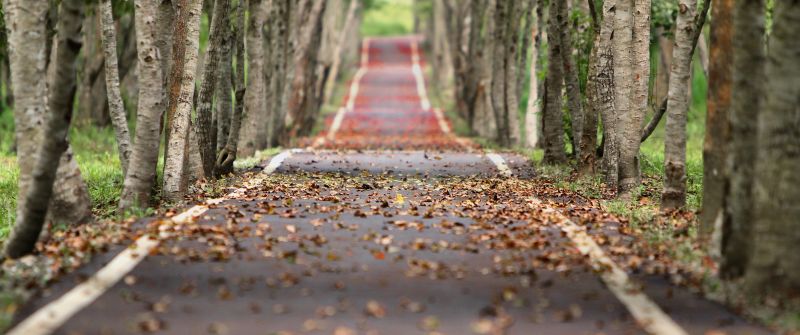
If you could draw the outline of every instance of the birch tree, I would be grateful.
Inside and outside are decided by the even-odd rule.
[[[292,138],[305,135],[309,133],[313,125],[314,112],[318,109],[312,89],[315,82],[316,54],[315,46],[319,46],[322,21],[322,14],[325,8],[325,1],[315,0],[305,0],[299,5],[298,22],[302,22],[298,27],[295,44],[296,48],[292,62],[294,73],[291,80],[288,84],[287,112],[284,122],[286,128],[283,143],[287,145]]]
[[[334,86],[338,78],[340,65],[341,66],[343,54],[343,47],[345,46],[348,35],[352,30],[351,28],[355,20],[355,17],[361,5],[361,0],[350,0],[350,1],[344,23],[339,33],[336,43],[333,47],[333,57],[329,75],[325,84],[325,88],[323,98],[323,103],[327,103],[330,99],[333,91]]]
[[[617,184],[620,195],[624,198],[631,197],[640,184],[639,157],[639,151],[644,113],[647,108],[648,96],[649,62],[650,20],[650,0],[620,0],[616,2],[614,23],[613,44],[615,95],[615,110],[618,128],[614,130],[619,135],[619,159]]]
[[[170,82],[169,109],[173,116],[168,128],[169,134],[167,145],[169,150],[165,160],[164,173],[164,181],[162,191],[166,199],[179,200],[184,192],[184,180],[189,152],[189,138],[195,81],[195,77],[198,59],[200,18],[202,7],[202,0],[188,0],[185,7],[180,7],[179,20],[185,20],[185,31],[175,31],[174,40],[172,71]],[[182,51],[179,44],[183,44]]]
[[[45,121],[45,128],[38,138],[23,140],[32,154],[21,156],[20,161],[32,161],[31,170],[20,170],[28,171],[25,185],[21,183],[16,222],[5,248],[5,254],[11,258],[18,258],[32,251],[44,225],[53,192],[59,164],[52,164],[59,161],[68,148],[67,135],[72,112],[72,104],[76,82],[75,60],[80,49],[80,39],[82,4],[81,0],[67,0],[62,2],[59,9],[58,32],[53,46],[51,62],[46,81],[40,80],[44,75],[47,38],[44,23],[49,3],[40,1],[10,1],[5,2],[4,6],[9,29],[8,34],[12,76],[15,83],[16,110],[19,117],[21,113],[28,114],[26,118],[39,117]],[[25,130],[25,115],[16,124]],[[49,93],[46,82],[54,87]]]
[[[517,61],[520,24],[522,12],[518,10],[519,2],[496,1],[494,17],[495,24],[492,37],[495,41],[492,52],[492,91],[491,98],[497,129],[496,139],[501,145],[508,146],[518,144],[520,139],[518,115],[518,101],[516,84],[517,80]]]
[[[256,151],[266,147],[267,135],[259,132],[260,123],[267,120],[264,80],[264,45],[263,27],[266,18],[268,1],[258,0],[250,0],[248,4],[249,20],[246,32],[246,39],[247,67],[248,71],[247,82],[248,87],[246,91],[241,133],[239,152],[240,157],[253,155]]]
[[[669,84],[665,138],[665,179],[661,202],[661,209],[677,209],[683,207],[686,201],[686,125],[690,102],[689,87],[692,53],[692,37],[694,33],[694,22],[697,5],[697,0],[681,0],[678,4],[678,14],[675,32],[675,46],[673,50],[673,62],[669,78]]]
[[[111,0],[102,0],[99,7],[103,30],[102,39],[105,61],[105,79],[108,96],[109,111],[112,125],[114,129],[121,166],[123,171],[123,175],[127,174],[128,163],[131,153],[131,146],[126,114],[124,107],[120,90],[117,50],[116,31],[113,17]]]
[[[530,11],[538,15],[530,15],[529,19],[533,21],[530,26],[530,39],[531,59],[528,72],[530,80],[528,94],[528,100],[525,112],[525,128],[526,132],[525,136],[526,146],[530,148],[537,148],[539,139],[539,131],[542,115],[540,107],[537,72],[539,67],[538,61],[539,57],[540,38],[539,37],[540,13],[543,9],[543,1],[538,0],[536,1],[531,1]]]
[[[752,195],[753,203],[751,238],[752,250],[744,283],[745,291],[755,294],[756,299],[774,298],[783,300],[800,289],[800,237],[797,227],[797,219],[800,215],[800,176],[797,172],[797,167],[800,163],[800,68],[800,46],[795,37],[800,28],[800,1],[775,1],[773,24],[768,47],[769,60],[766,64],[766,78],[765,97],[758,116],[757,139],[757,155],[755,161]]]
[[[753,181],[755,177],[755,164],[759,147],[757,134],[759,113],[763,106],[766,79],[764,70],[766,61],[765,42],[765,22],[766,4],[764,0],[738,0],[734,10],[733,61],[733,90],[730,115],[731,138],[729,144],[729,154],[727,160],[727,170],[730,174],[730,197],[726,204],[727,210],[730,215],[729,222],[724,222],[723,232],[729,232],[723,236],[722,247],[723,260],[720,267],[720,273],[723,278],[736,278],[743,275],[751,256],[753,228]]]
[[[603,74],[601,65],[612,60],[607,59],[610,53],[609,47],[610,41],[609,22],[613,22],[613,17],[604,17],[602,24],[593,0],[587,0],[592,24],[593,38],[593,45],[589,57],[586,90],[587,103],[584,108],[584,124],[580,144],[580,152],[578,158],[580,173],[586,175],[596,173],[596,155],[598,114],[600,113],[603,94],[610,98],[612,94],[608,93],[608,89],[613,87],[613,82],[608,82],[613,75]],[[613,110],[613,105],[609,106],[607,102],[603,109]],[[612,66],[609,71],[614,71]],[[613,15],[609,13],[604,15]]]
[[[563,52],[559,30],[560,17],[563,13],[560,7],[565,4],[561,1],[551,1],[549,6],[548,33],[548,56],[551,61],[548,62],[548,68],[546,77],[545,100],[544,104],[545,110],[543,119],[544,149],[544,153],[543,162],[550,164],[566,162],[566,155],[564,149],[562,111],[563,67],[560,61],[562,51]]]
[[[152,0],[134,2],[137,49],[137,61],[139,84],[137,123],[131,156],[120,200],[120,208],[124,210],[136,207],[145,207],[149,205],[151,193],[155,182],[156,168],[158,158],[160,121],[164,108],[163,99],[161,61],[155,42],[157,34],[156,17],[157,2]]]
[[[235,59],[236,68],[232,80],[234,84],[235,92],[235,106],[232,113],[230,123],[230,127],[225,145],[218,155],[215,169],[219,175],[229,174],[233,172],[233,163],[236,159],[238,150],[237,149],[240,136],[240,129],[244,104],[244,98],[246,90],[246,86],[244,77],[245,59],[245,46],[244,33],[245,21],[243,1],[239,1],[236,11],[235,23],[232,35],[234,39],[233,43],[236,56]]]
[[[553,61],[560,62],[563,67],[564,82],[567,95],[567,103],[570,116],[573,154],[577,154],[580,147],[579,143],[582,135],[583,119],[583,105],[578,76],[578,71],[575,60],[572,55],[574,51],[569,24],[570,9],[569,2],[565,2],[560,6],[559,27],[559,35],[561,51],[561,60],[555,59]]]
[[[700,215],[700,230],[702,235],[709,236],[716,226],[721,228],[728,215],[725,211],[725,203],[728,192],[728,175],[725,163],[728,151],[728,143],[730,139],[730,124],[729,119],[732,97],[731,92],[732,88],[733,40],[733,16],[734,0],[718,0],[714,2],[710,32],[710,51],[709,80],[706,121],[706,131],[703,148],[703,196],[702,211]]]
[[[211,20],[209,43],[204,67],[202,71],[202,83],[200,87],[197,105],[197,131],[203,171],[206,176],[212,176],[216,158],[216,129],[212,124],[213,117],[212,112],[212,104],[218,78],[218,73],[220,66],[227,66],[219,61],[223,50],[223,40],[227,35],[230,23],[229,18],[230,0],[216,0],[214,4],[214,13]]]

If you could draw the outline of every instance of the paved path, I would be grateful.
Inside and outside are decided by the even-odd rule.
[[[610,242],[594,243],[601,238],[625,242],[631,238],[616,230],[619,226],[580,198],[567,197],[530,179],[534,172],[525,158],[512,154],[486,154],[450,132],[448,123],[428,101],[415,39],[385,38],[365,41],[361,64],[341,110],[327,119],[327,128],[308,149],[288,150],[264,163],[264,171],[233,190],[225,198],[203,202],[174,217],[145,219],[137,247],[119,248],[95,258],[90,264],[57,282],[19,311],[17,334],[307,334],[638,334],[647,332],[663,334],[704,334],[714,329],[726,334],[765,334],[720,306],[678,287],[671,287],[662,277],[628,273],[615,263],[626,258]]]

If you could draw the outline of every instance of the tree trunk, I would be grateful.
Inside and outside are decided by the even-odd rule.
[[[78,109],[75,113],[75,121],[80,124],[90,124],[100,126],[107,126],[110,120],[108,112],[107,96],[105,82],[104,55],[101,42],[102,34],[102,21],[100,16],[101,12],[95,2],[91,2],[92,9],[87,12],[88,16],[80,18],[83,22],[82,34],[83,53],[83,67],[81,73],[81,84],[77,86],[78,96]]]
[[[493,32],[490,36],[495,40],[492,58],[492,92],[491,97],[495,119],[497,123],[497,140],[500,145],[511,146],[519,143],[518,99],[516,96],[517,58],[520,22],[522,15],[514,2],[497,1],[494,18],[495,24]]]
[[[164,110],[163,99],[161,63],[158,50],[155,45],[155,39],[157,35],[156,16],[157,3],[153,1],[139,1],[134,4],[135,12],[135,24],[138,56],[137,61],[139,84],[137,123],[131,157],[120,200],[120,208],[124,210],[132,208],[143,208],[148,206],[155,179],[158,155],[159,141],[160,120]]]
[[[471,42],[470,53],[478,56],[475,62],[476,66],[474,70],[476,74],[471,96],[469,103],[472,107],[472,127],[479,136],[496,139],[498,126],[494,113],[492,85],[494,78],[492,55],[491,51],[495,49],[495,44],[500,43],[493,38],[497,23],[494,19],[496,8],[496,0],[489,0],[485,2],[476,0],[472,4],[472,16],[482,16],[479,26],[471,28],[479,38],[470,38],[476,42]],[[485,32],[481,35],[480,30],[481,25],[486,25]]]
[[[689,90],[692,54],[692,38],[694,34],[694,22],[697,5],[697,0],[680,0],[678,6],[678,15],[675,33],[675,46],[673,50],[673,64],[670,74],[665,135],[665,173],[664,188],[662,193],[661,208],[667,210],[672,210],[684,207],[686,203],[686,125],[690,101]]]
[[[525,83],[525,78],[528,72],[529,67],[528,64],[529,52],[531,49],[538,50],[535,45],[531,45],[533,40],[535,44],[536,34],[534,16],[536,9],[536,4],[537,0],[531,0],[527,1],[523,1],[519,9],[523,13],[524,25],[521,34],[521,48],[516,60],[516,67],[518,70],[518,74],[516,77],[516,85],[517,90],[515,93],[517,97],[521,98]],[[537,56],[534,52],[533,57]]]
[[[540,22],[537,20],[531,23],[529,32],[531,37],[528,41],[532,44],[530,45],[531,53],[531,57],[529,69],[529,81],[528,100],[525,115],[525,128],[526,132],[525,137],[527,148],[537,148],[539,137],[539,121],[541,118],[541,111],[539,107],[538,79],[537,75],[539,52],[539,35],[538,31]],[[539,1],[533,2],[531,2],[530,12],[537,12],[541,10]],[[533,15],[529,15],[526,19],[535,20]],[[538,19],[538,15],[535,17]]]
[[[453,75],[453,65],[451,62],[450,48],[447,30],[444,0],[432,0],[432,27],[433,31],[432,42],[432,46],[433,68],[436,73],[434,82],[440,91],[445,89],[452,79]]]
[[[313,126],[313,119],[318,109],[313,100],[312,88],[315,82],[314,78],[316,65],[316,50],[314,46],[318,46],[320,37],[322,13],[325,7],[325,1],[317,0],[307,0],[304,5],[299,7],[300,13],[304,13],[302,23],[297,29],[296,49],[293,58],[292,65],[294,72],[289,90],[289,95],[286,106],[287,112],[284,122],[288,131],[284,136],[283,143],[287,146],[292,139],[301,136],[307,135]]]
[[[233,172],[233,163],[237,156],[237,151],[238,141],[240,137],[241,116],[244,108],[244,99],[246,88],[244,77],[245,58],[244,33],[245,20],[244,17],[244,7],[241,0],[236,9],[236,19],[233,34],[234,38],[233,42],[235,47],[236,55],[236,70],[233,79],[235,90],[235,106],[231,117],[230,128],[224,149],[218,154],[216,165],[216,171],[221,175],[229,174]]]
[[[274,23],[271,30],[273,35],[270,41],[271,47],[270,58],[271,56],[270,64],[274,67],[271,71],[270,86],[270,94],[273,98],[269,103],[270,107],[269,124],[269,145],[274,146],[279,145],[282,139],[280,138],[285,130],[284,124],[285,112],[285,107],[288,91],[287,83],[289,71],[288,66],[289,59],[292,52],[291,38],[292,32],[292,7],[293,1],[285,0],[275,0],[274,5]]]
[[[797,168],[800,163],[800,108],[798,104],[800,95],[800,46],[795,36],[800,29],[800,1],[775,1],[772,31],[769,38],[769,61],[766,66],[766,76],[769,80],[765,89],[766,96],[758,117],[757,155],[755,163],[752,199],[755,209],[752,213],[752,252],[744,283],[745,290],[760,298],[774,298],[786,300],[796,296],[800,289],[800,235],[797,223],[800,216],[800,175]]]
[[[587,0],[592,25],[593,37],[593,45],[589,57],[588,70],[586,88],[587,103],[584,109],[583,128],[582,135],[580,141],[578,160],[579,169],[579,173],[583,175],[590,175],[595,173],[596,152],[597,140],[597,123],[598,109],[596,105],[592,103],[592,99],[598,95],[594,92],[598,89],[599,61],[600,42],[602,28],[596,10],[594,0]],[[610,20],[606,17],[606,21]]]
[[[186,13],[179,13],[179,20],[186,20],[185,32],[176,31],[174,38],[175,47],[173,53],[173,72],[170,80],[171,84],[169,108],[175,112],[169,126],[168,156],[165,158],[163,192],[164,198],[174,201],[181,199],[185,191],[185,184],[186,166],[189,153],[189,133],[191,125],[191,117],[195,87],[195,78],[198,59],[200,18],[202,7],[202,2],[198,0],[188,0],[185,7],[179,8]],[[180,86],[179,95],[174,95],[176,86]],[[183,45],[183,52],[178,51],[178,43]]]
[[[210,28],[208,48],[202,75],[202,83],[200,87],[197,108],[197,131],[199,152],[202,159],[202,169],[205,176],[212,176],[216,157],[216,130],[212,126],[212,101],[216,88],[221,57],[223,40],[228,34],[228,30],[230,26],[229,17],[230,0],[216,0],[214,4],[214,12]]]
[[[72,112],[72,106],[76,82],[75,61],[80,50],[80,38],[82,7],[82,0],[66,0],[61,3],[56,38],[47,81],[53,88],[52,94],[48,97],[48,90],[44,83],[36,83],[41,77],[28,77],[27,81],[19,76],[27,69],[20,71],[19,66],[35,68],[31,74],[43,75],[44,66],[37,67],[43,63],[47,40],[43,25],[39,25],[46,15],[48,8],[48,2],[23,2],[7,1],[5,5],[6,13],[10,19],[9,39],[12,56],[12,70],[15,74],[17,106],[25,112],[45,112],[42,118],[46,120],[44,133],[39,142],[33,145],[35,156],[26,158],[35,162],[30,171],[29,183],[23,192],[21,187],[20,197],[25,199],[18,208],[16,222],[5,248],[5,254],[11,258],[18,258],[32,251],[44,225],[53,192],[59,164],[55,164],[68,148],[67,136]],[[73,213],[66,213],[71,216],[91,215],[91,213]],[[88,199],[83,204],[88,212]],[[28,58],[32,60],[27,63],[20,58]],[[29,90],[20,88],[24,85],[29,85]]]
[[[757,140],[759,113],[762,107],[762,100],[765,93],[764,86],[766,79],[764,71],[766,61],[765,48],[765,2],[761,0],[747,1],[738,1],[734,13],[733,60],[733,90],[730,119],[731,133],[727,170],[730,174],[730,197],[727,203],[727,211],[730,215],[730,222],[724,221],[722,246],[723,260],[719,271],[723,278],[736,278],[743,275],[751,256],[753,232],[753,181],[756,176],[754,170],[758,151],[760,147]]]
[[[578,153],[580,146],[580,140],[582,135],[583,119],[583,108],[582,97],[578,77],[578,69],[572,55],[574,50],[571,37],[569,22],[570,9],[568,3],[564,2],[560,9],[562,13],[559,18],[560,32],[561,60],[564,71],[564,80],[566,88],[567,99],[570,115],[573,153],[575,157],[579,157]]]
[[[614,57],[615,51],[613,38],[616,20],[615,9],[617,0],[604,0],[602,9],[603,19],[596,42],[596,58],[591,64],[587,90],[588,103],[590,113],[598,113],[602,120],[603,129],[602,150],[602,169],[606,185],[615,190],[618,186],[620,135],[618,131],[619,125],[619,115],[616,110],[615,61]]]
[[[650,3],[646,0],[621,0],[616,3],[614,34],[614,79],[616,87],[615,100],[619,128],[615,130],[620,134],[619,167],[618,183],[620,194],[623,198],[631,197],[640,184],[639,165],[638,159],[641,134],[644,113],[647,107],[647,85],[649,77],[649,42],[650,20]]]
[[[217,125],[216,138],[216,145],[215,152],[218,154],[225,147],[230,129],[232,109],[232,80],[233,58],[233,46],[235,37],[229,25],[226,31],[226,36],[222,39],[221,46],[221,56],[217,90],[216,95],[215,117]],[[230,15],[234,13],[232,10]]]
[[[266,5],[269,1],[257,0],[249,0],[249,20],[246,35],[246,47],[248,65],[247,88],[245,97],[244,113],[243,117],[239,150],[238,156],[252,156],[256,151],[266,147],[266,134],[260,134],[260,123],[267,120],[263,70],[264,59],[263,55],[264,47],[263,27],[266,15]]]
[[[355,19],[355,14],[357,13],[361,0],[350,0],[350,4],[348,8],[345,20],[338,37],[336,45],[334,47],[332,63],[329,75],[325,84],[325,89],[323,99],[323,103],[329,102],[333,91],[334,86],[338,78],[339,72],[339,68],[341,65],[343,55],[342,54],[342,50],[346,43],[348,35],[351,31],[351,27]]]
[[[117,46],[115,26],[112,11],[112,5],[110,0],[102,0],[99,6],[99,15],[101,16],[103,29],[102,41],[105,59],[105,79],[108,96],[109,110],[111,121],[115,131],[115,135],[121,166],[123,171],[123,175],[127,174],[128,163],[131,153],[131,146],[126,114],[121,95],[119,85],[119,77],[117,55]]]
[[[703,197],[702,210],[700,216],[700,234],[706,237],[710,236],[715,227],[723,227],[723,222],[729,221],[729,214],[725,210],[729,186],[729,178],[726,166],[726,162],[730,137],[730,123],[729,118],[732,97],[731,93],[733,54],[733,12],[734,0],[717,0],[714,5],[710,30],[710,37],[711,41],[706,122],[706,131],[703,148]]]
[[[544,153],[543,162],[547,164],[553,164],[566,162],[566,156],[564,151],[562,109],[563,69],[562,63],[557,60],[562,59],[562,49],[559,23],[564,12],[559,8],[564,5],[562,1],[551,1],[549,11],[548,34],[549,38],[548,45],[548,58],[553,61],[548,62],[548,67],[546,80],[545,99],[545,111],[543,123],[544,141]]]

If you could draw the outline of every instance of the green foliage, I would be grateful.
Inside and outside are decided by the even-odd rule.
[[[383,36],[409,34],[413,32],[413,4],[412,0],[397,0],[393,1],[385,0],[371,0],[365,5],[365,9],[361,32],[363,36]]]

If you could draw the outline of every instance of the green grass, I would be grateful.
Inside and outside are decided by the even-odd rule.
[[[364,36],[384,36],[410,34],[413,30],[413,0],[373,0],[366,9],[361,27],[361,34]]]
[[[100,128],[89,126],[84,126],[71,129],[70,141],[83,177],[87,184],[95,215],[101,219],[109,218],[114,215],[120,192],[122,188],[123,178],[114,137],[113,131],[110,127]],[[6,237],[15,220],[15,210],[18,190],[17,181],[19,172],[16,163],[16,156],[9,150],[13,142],[13,120],[11,111],[5,111],[0,117],[0,128],[3,134],[0,138],[0,241]]]

